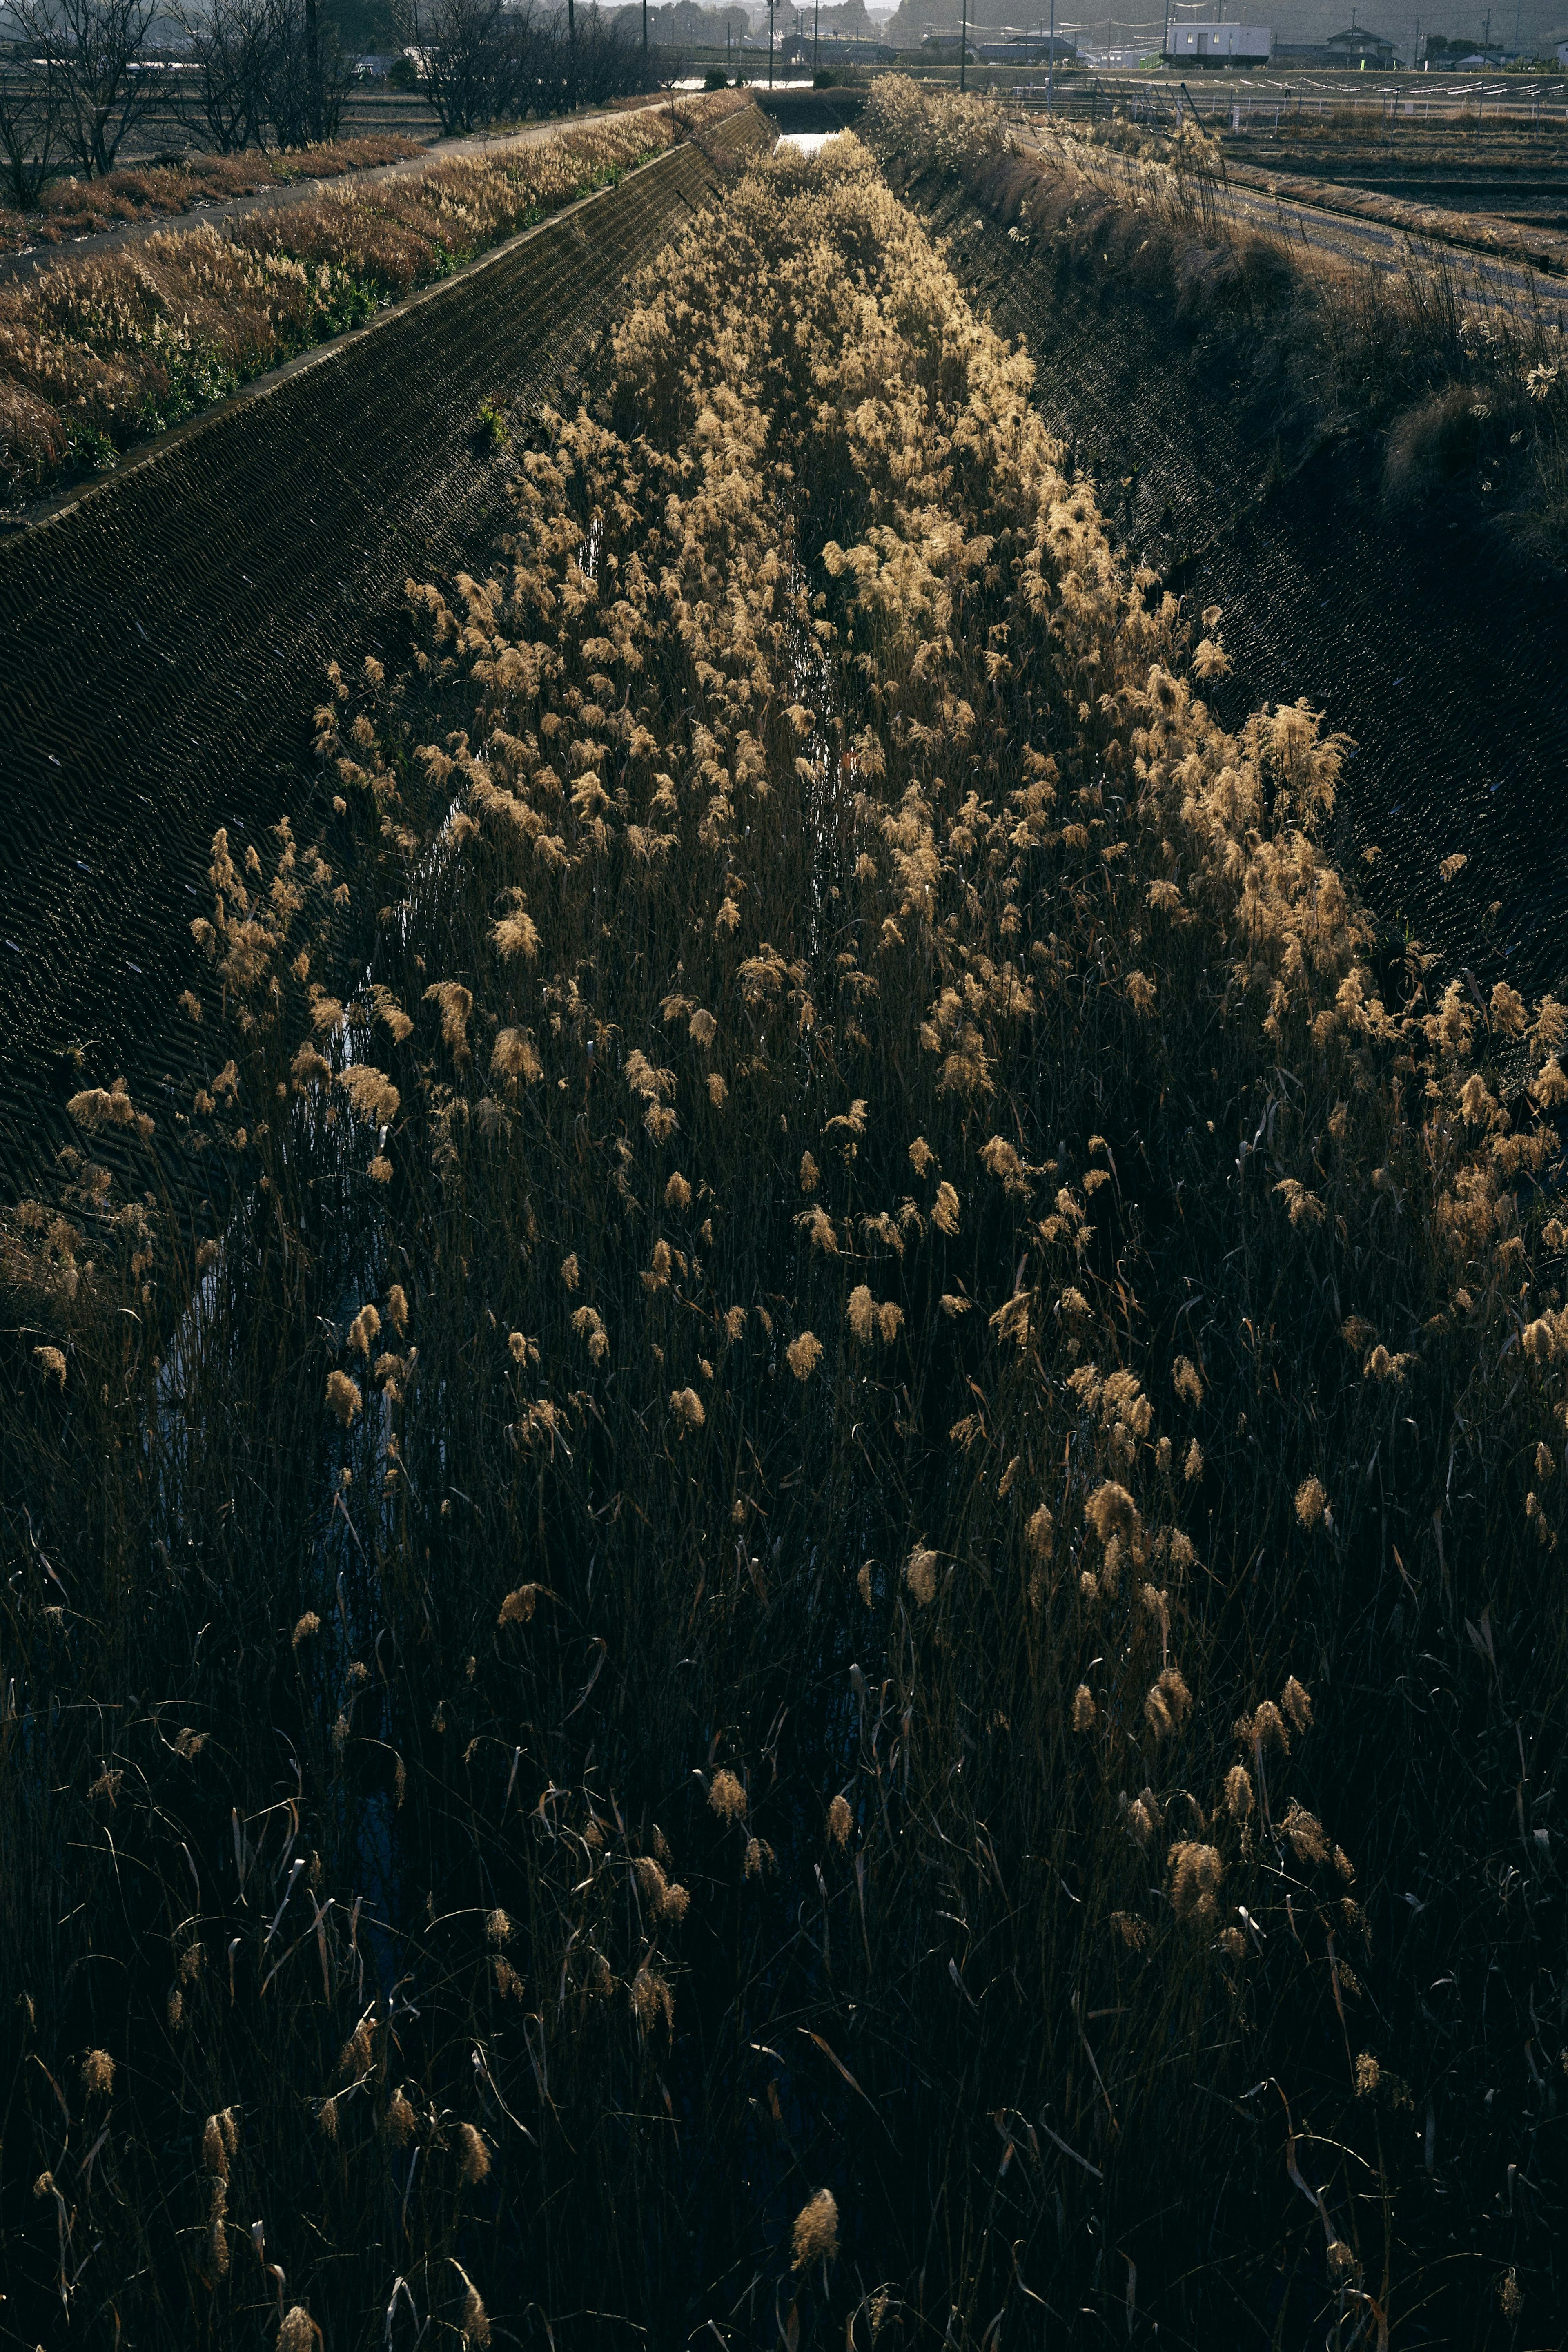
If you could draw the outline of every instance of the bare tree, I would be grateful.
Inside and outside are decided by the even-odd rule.
[[[198,75],[192,94],[193,110],[219,151],[232,153],[253,144],[297,150],[337,137],[347,88],[346,64],[335,29],[320,21],[316,0],[212,0],[209,6],[194,5],[180,19],[192,43]]]
[[[644,52],[592,9],[507,5],[505,0],[401,0],[399,17],[402,36],[419,54],[420,84],[448,135],[461,134],[528,114],[558,114],[585,99],[592,102],[655,86],[669,74],[673,59],[664,52],[655,68]]]
[[[11,0],[11,13],[34,55],[41,60],[57,103],[65,148],[91,176],[110,172],[127,133],[167,100],[166,77],[142,52],[158,0]]]
[[[180,20],[189,40],[196,70],[193,99],[194,110],[216,151],[227,154],[256,145],[266,149],[269,126],[268,93],[274,80],[278,29],[273,0],[212,0],[212,5],[182,13]]]
[[[605,16],[596,5],[580,8],[573,3],[534,19],[530,72],[530,102],[538,113],[567,111],[580,104],[600,105],[617,97],[663,88],[685,71],[685,54],[660,47],[646,49],[633,37],[628,24]]]
[[[685,54],[664,50],[654,57],[624,27],[605,17],[596,5],[580,16],[570,28],[570,50],[568,70],[568,103],[601,105],[615,98],[666,87],[686,71]]]
[[[398,14],[406,39],[419,50],[422,86],[446,134],[467,133],[525,110],[534,47],[532,10],[506,7],[501,0],[405,0]]]
[[[57,89],[47,74],[24,59],[10,68],[0,68],[0,183],[13,205],[25,211],[35,208],[60,150],[60,111]]]
[[[321,23],[317,0],[269,0],[275,35],[267,102],[267,115],[281,147],[301,147],[334,139],[340,130],[347,84],[347,71],[341,46],[334,27]]]

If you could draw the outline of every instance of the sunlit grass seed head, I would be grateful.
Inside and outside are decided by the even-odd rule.
[[[365,1304],[354,1318],[348,1333],[347,1341],[349,1348],[369,1358],[381,1331],[381,1316],[373,1304]]]
[[[83,2090],[89,2096],[108,2097],[114,2089],[117,2064],[109,2053],[101,2049],[92,2049],[88,2052],[82,2063],[81,2074]]]
[[[1172,1384],[1177,1397],[1196,1408],[1202,1404],[1204,1391],[1201,1379],[1195,1366],[1186,1357],[1178,1357],[1174,1363],[1172,1372]]]
[[[645,2036],[662,2023],[667,2031],[673,2027],[674,2009],[674,1994],[666,1979],[645,1961],[636,1971],[630,1988],[630,2000],[633,2015]]]
[[[1297,1489],[1294,1505],[1296,1516],[1301,1526],[1310,1530],[1321,1524],[1325,1517],[1328,1498],[1324,1488],[1315,1475],[1309,1475]]]
[[[1281,1706],[1298,1733],[1303,1733],[1311,1727],[1313,1719],[1312,1700],[1304,1685],[1292,1675],[1287,1681],[1281,1695]]]
[[[747,1810],[747,1791],[739,1778],[728,1768],[722,1767],[714,1773],[708,1788],[708,1804],[719,1819],[727,1823],[744,1820]]]
[[[1299,1861],[1323,1864],[1330,1860],[1330,1848],[1321,1824],[1315,1817],[1292,1799],[1281,1825],[1282,1832],[1291,1846]]]
[[[904,1580],[912,1597],[920,1608],[928,1608],[935,1600],[937,1582],[938,1555],[928,1548],[917,1547],[909,1556],[904,1564]]]
[[[696,1391],[688,1386],[671,1392],[669,1402],[671,1414],[682,1433],[695,1433],[703,1428],[706,1418],[706,1410]]]
[[[1178,1920],[1206,1924],[1216,1916],[1218,1892],[1223,1873],[1221,1858],[1215,1846],[1186,1840],[1172,1846],[1170,1857],[1172,1870],[1171,1902]]]
[[[820,2189],[798,2213],[791,2231],[792,2266],[798,2271],[819,2260],[828,2263],[838,2255],[839,2209],[831,2189]]]

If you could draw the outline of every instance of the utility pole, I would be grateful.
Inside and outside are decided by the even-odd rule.
[[[821,0],[814,0],[813,61],[813,77],[820,69],[820,11]]]
[[[1050,21],[1050,29],[1048,37],[1048,72],[1047,106],[1048,121],[1051,118],[1053,100],[1054,63],[1054,23],[1056,0],[1051,0]]]
[[[960,93],[964,94],[967,89],[967,6],[969,0],[962,0],[960,55]]]
[[[774,76],[775,0],[768,0],[768,87],[773,89]]]

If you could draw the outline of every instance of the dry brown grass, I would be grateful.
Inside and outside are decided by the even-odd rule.
[[[416,658],[330,683],[319,730],[337,807],[322,852],[215,840],[189,1016],[210,1073],[193,1100],[161,1104],[222,1209],[193,1265],[180,1216],[72,1157],[62,1200],[12,1219],[0,1631],[0,1979],[16,2084],[1,2175],[12,2326],[220,2343],[413,2342],[430,2318],[475,2340],[996,2347],[998,2342],[1500,2344],[1563,2306],[1553,2137],[1563,2032],[1558,1843],[1567,1611],[1559,1570],[1568,1350],[1555,1182],[1563,1008],[1428,988],[1417,947],[1391,965],[1317,842],[1341,751],[1298,707],[1220,731],[1202,698],[1224,637],[1116,566],[1100,518],[1029,408],[1030,371],[975,319],[918,227],[850,142],[816,167],[776,162],[664,257],[579,416],[554,419],[522,471],[512,541],[472,578],[410,587]],[[78,1113],[125,1139],[149,1110],[102,1085]],[[367,956],[330,996],[329,927],[358,920]]]
[[[125,166],[95,181],[67,177],[47,186],[39,212],[23,215],[0,205],[0,252],[51,244],[155,216],[177,215],[201,203],[215,203],[308,180],[344,176],[418,154],[423,143],[398,133],[377,133],[350,138],[289,153],[197,154],[174,164],[143,163]]]

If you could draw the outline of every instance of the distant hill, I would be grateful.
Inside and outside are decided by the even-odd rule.
[[[898,8],[881,28],[881,37],[896,47],[917,49],[927,29],[955,27],[961,22],[960,0],[902,0]],[[1027,22],[1032,28],[1041,17],[1039,9],[1019,11],[1017,0],[1009,7],[1007,0],[971,0],[967,16],[971,27],[989,30]]]

